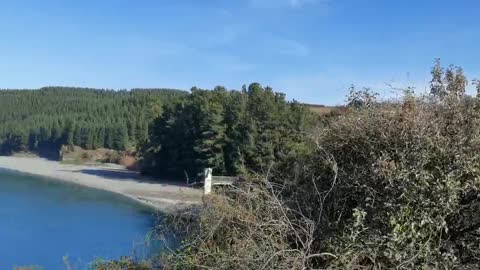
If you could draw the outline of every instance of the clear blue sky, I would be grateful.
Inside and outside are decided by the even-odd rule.
[[[397,86],[413,85],[423,90],[429,76],[428,72],[434,58],[440,57],[446,65],[451,63],[463,66],[470,78],[480,76],[480,22],[479,18],[480,1],[476,0],[258,0],[80,0],[76,1],[32,0],[1,0],[0,5],[0,88],[35,88],[48,85],[84,86],[107,88],[162,87],[189,89],[193,86],[205,88],[221,85],[234,89],[254,81],[269,85],[295,99],[306,102],[328,104],[342,104],[347,87],[353,83],[359,86],[369,86],[386,95],[392,95],[386,84]]]

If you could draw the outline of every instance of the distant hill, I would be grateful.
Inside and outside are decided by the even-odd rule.
[[[110,149],[123,150],[146,138],[150,121],[161,113],[163,104],[170,103],[188,94],[188,92],[175,89],[142,89],[122,90],[118,91],[103,89],[64,87],[46,87],[41,89],[25,90],[5,89],[0,91],[0,154],[7,154],[20,151],[38,152],[43,149],[56,150],[62,145],[78,145],[85,149],[109,148]]]

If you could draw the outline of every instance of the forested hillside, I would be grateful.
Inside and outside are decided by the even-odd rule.
[[[217,87],[213,90],[205,90],[193,88],[191,94],[180,102],[165,106],[163,114],[153,122],[152,127],[149,131],[149,141],[141,149],[142,164],[143,172],[148,174],[181,177],[186,175],[194,176],[205,168],[209,167],[213,168],[215,174],[234,175],[248,171],[258,171],[267,170],[271,164],[289,158],[303,151],[305,131],[310,127],[317,116],[305,106],[295,101],[291,102],[287,101],[284,94],[275,92],[269,87],[263,87],[257,83],[253,83],[247,89],[245,85],[241,91],[228,91],[222,87]]]
[[[98,89],[58,87],[47,87],[35,90],[0,90],[0,154],[9,154],[19,151],[38,151],[42,149],[58,149],[62,145],[76,145],[88,149],[107,148],[123,150],[130,146],[135,146],[147,136],[149,121],[160,114],[162,106],[172,102],[188,93],[183,91],[170,89],[137,89],[118,91]]]

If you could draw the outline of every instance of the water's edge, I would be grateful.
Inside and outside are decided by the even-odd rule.
[[[80,180],[79,182],[67,181],[60,177],[50,176],[46,176],[42,174],[38,174],[31,172],[24,171],[10,168],[0,167],[0,172],[4,171],[5,172],[9,172],[22,175],[38,177],[50,181],[60,182],[60,183],[69,185],[80,186],[83,188],[103,191],[119,195],[132,201],[133,202],[150,208],[151,210],[158,211],[165,214],[173,212],[169,208],[163,207],[158,204],[156,204],[147,200],[141,199],[135,196],[130,195],[125,193],[113,190],[106,188],[93,187],[89,185],[83,184]]]
[[[154,251],[155,246],[147,247],[156,242],[150,237],[156,225],[156,221],[162,213],[147,204],[120,193],[91,187],[73,182],[65,181],[57,178],[0,167],[0,185],[3,191],[1,199],[3,205],[0,209],[1,224],[0,263],[2,269],[12,269],[15,265],[39,265],[48,269],[60,269],[63,254],[71,258],[74,266],[83,267],[90,263],[96,258],[114,259],[120,256],[133,256],[133,258],[145,258],[147,252]],[[58,198],[55,194],[65,194]],[[6,181],[3,187],[3,179]]]

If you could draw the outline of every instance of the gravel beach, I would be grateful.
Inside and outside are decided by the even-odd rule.
[[[187,186],[175,183],[169,183],[165,181],[153,181],[154,179],[143,177],[137,172],[127,170],[122,166],[114,164],[71,165],[39,158],[25,157],[0,157],[0,169],[5,169],[35,175],[51,178],[57,180],[81,185],[92,188],[104,190],[120,194],[164,212],[172,212],[201,202],[202,194],[202,190],[194,189]]]

